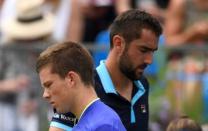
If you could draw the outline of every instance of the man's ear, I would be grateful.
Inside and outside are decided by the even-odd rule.
[[[75,85],[77,81],[79,76],[78,75],[77,73],[73,71],[69,71],[66,76],[65,79],[66,79],[68,84],[71,86]]]
[[[125,46],[124,42],[125,42],[122,36],[119,35],[115,35],[113,38],[113,48],[117,50],[118,52],[122,52]]]

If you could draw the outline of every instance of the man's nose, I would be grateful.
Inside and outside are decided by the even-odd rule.
[[[47,90],[44,90],[43,95],[42,97],[47,100],[50,96]]]
[[[145,64],[147,64],[148,65],[152,63],[153,59],[153,52],[149,52],[145,54],[145,62],[144,60]]]

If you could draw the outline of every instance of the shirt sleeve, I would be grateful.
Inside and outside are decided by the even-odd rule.
[[[55,111],[54,110],[54,114],[51,121],[50,126],[53,127],[59,128],[67,131],[71,131],[73,127],[77,122],[77,120],[75,116],[76,115],[74,115],[71,113],[60,114]]]

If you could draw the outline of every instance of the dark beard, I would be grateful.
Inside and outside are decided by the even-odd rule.
[[[137,76],[135,72],[136,72],[133,67],[132,63],[129,58],[126,52],[124,52],[120,58],[119,64],[119,68],[122,73],[128,78],[133,81],[140,79],[141,78]]]

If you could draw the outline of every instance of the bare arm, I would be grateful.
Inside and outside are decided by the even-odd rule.
[[[81,4],[80,0],[71,0],[71,13],[69,23],[67,37],[67,39],[78,42],[80,42],[82,37],[83,33],[82,33],[84,25],[83,17],[82,2]]]
[[[185,13],[187,11],[185,7],[186,1],[187,0],[171,0],[167,13],[165,24],[164,26],[166,39],[166,43],[171,46],[176,46],[181,44],[185,44],[189,42],[193,43],[198,40],[201,40],[208,36],[208,21],[199,21],[194,24],[186,29],[184,29]]]
[[[117,14],[119,14],[132,8],[130,4],[130,0],[115,0],[115,6]]]
[[[183,43],[188,40],[183,36],[186,36],[184,32],[182,31],[183,27],[183,24],[185,12],[184,5],[185,7],[185,0],[171,0],[168,7],[167,12],[164,28],[165,29],[166,41],[167,44],[170,45],[176,44]]]
[[[8,79],[0,81],[0,92],[17,92],[22,90],[28,86],[29,82],[29,78],[27,76],[21,75],[16,78],[12,79]]]
[[[4,1],[5,0],[0,0],[0,10],[2,6],[2,5]]]

